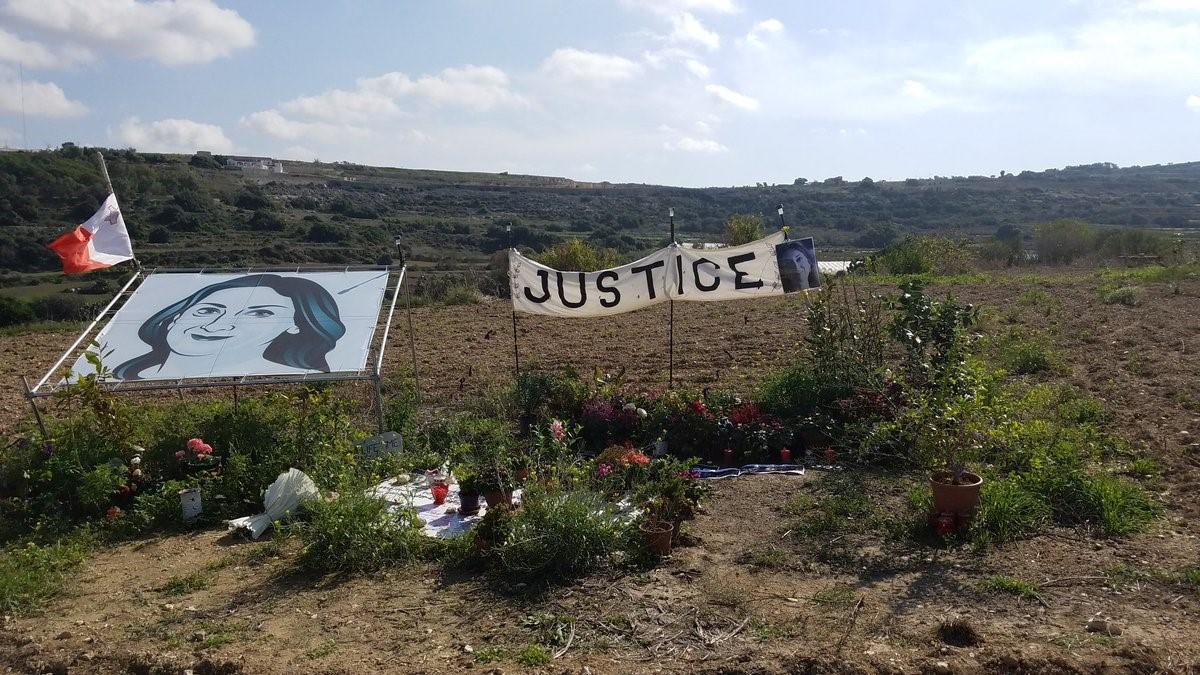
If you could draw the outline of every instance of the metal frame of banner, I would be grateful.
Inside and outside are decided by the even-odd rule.
[[[61,389],[61,384],[48,382],[70,357],[77,354],[80,346],[102,320],[116,312],[114,308],[121,300],[133,295],[129,288],[140,278],[144,281],[155,273],[234,273],[364,271],[398,272],[393,288],[385,288],[384,297],[391,291],[383,332],[377,347],[368,347],[367,367],[360,370],[310,374],[183,378],[132,383],[122,381],[100,382],[105,391],[117,393],[163,390],[202,389],[223,387],[236,388],[242,386],[260,386],[361,381],[374,382],[374,407],[381,433],[384,426],[382,386],[382,366],[397,300],[406,276],[407,265],[395,270],[390,266],[346,265],[294,265],[288,266],[215,267],[189,268],[155,268],[148,271],[138,270],[37,383],[32,389],[25,377],[21,377],[27,398],[44,437],[48,435],[36,399],[51,396]],[[415,340],[410,325],[414,373],[416,367]],[[371,344],[379,330],[378,318],[371,332]]]
[[[673,357],[674,335],[673,327],[674,323],[673,298],[668,292],[669,318],[669,377],[668,388],[673,390]],[[674,218],[674,211],[673,207],[669,207],[668,211],[670,227],[670,237],[672,245],[676,245],[676,236]]]

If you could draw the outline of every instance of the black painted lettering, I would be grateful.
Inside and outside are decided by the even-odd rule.
[[[557,272],[557,285],[559,298],[563,305],[568,308],[578,308],[583,306],[586,302],[585,272],[579,272],[579,300],[576,302],[568,301],[565,296],[564,287],[564,276],[562,272]]]
[[[716,270],[721,269],[718,264],[706,258],[701,258],[693,262],[693,276],[696,287],[701,291],[707,292],[715,290],[720,286],[720,277],[716,275]],[[699,266],[703,264],[708,264],[714,266],[713,281],[712,285],[706,285],[701,282]]]
[[[653,270],[660,267],[665,267],[665,261],[661,260],[645,265],[632,267],[631,272],[635,274],[640,273],[645,273],[646,277],[648,294],[650,299],[656,298],[656,291],[654,287]]]
[[[523,288],[524,295],[529,301],[540,304],[546,302],[550,296],[550,292],[548,286],[548,272],[545,270],[538,270],[537,273],[541,280],[542,288],[542,295],[539,299],[533,295],[528,287]]]
[[[602,293],[611,293],[613,297],[611,300],[601,297],[600,302],[601,306],[608,308],[614,307],[619,304],[621,296],[620,292],[616,287],[610,286],[606,286],[604,282],[608,279],[615,281],[619,278],[617,272],[609,270],[601,272],[597,277],[596,282],[598,290]]]
[[[753,281],[743,281],[748,276],[745,272],[738,270],[737,265],[755,259],[755,253],[751,252],[730,257],[727,261],[731,270],[735,272],[735,289],[740,290],[745,289],[760,288],[764,285],[762,280],[758,279]]]
[[[683,270],[682,256],[677,254],[675,258],[676,259],[678,286],[678,295],[684,295]]]

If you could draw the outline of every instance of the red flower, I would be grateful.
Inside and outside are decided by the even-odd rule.
[[[631,450],[625,453],[620,457],[619,461],[623,466],[628,467],[634,465],[645,466],[650,464],[651,460],[647,455],[635,450]]]
[[[121,509],[115,506],[111,506],[106,512],[106,519],[109,521],[113,521],[121,516]]]
[[[699,400],[694,401],[690,402],[689,407],[696,413],[702,415],[706,414],[708,411],[706,406],[703,402]]]
[[[761,413],[755,404],[751,402],[747,402],[734,407],[730,412],[729,417],[730,422],[736,426],[740,426],[758,421],[761,417]]]
[[[185,450],[180,450],[175,453],[175,457],[179,460],[183,460],[185,458],[186,454]]]

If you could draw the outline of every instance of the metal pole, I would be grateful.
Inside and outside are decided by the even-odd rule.
[[[514,353],[514,378],[518,377],[520,370],[519,361],[518,332],[516,306],[514,300],[512,314],[512,326]],[[508,242],[509,256],[510,261],[514,251],[512,243],[512,228],[511,223],[506,225],[506,230]],[[509,266],[509,284],[511,289],[512,285],[511,268],[511,263]]]
[[[378,433],[382,434],[385,430],[385,425],[382,388],[380,375],[377,372],[373,378],[374,382],[375,396],[375,404],[377,416],[378,428]]]
[[[26,397],[31,407],[43,438],[43,443],[49,443],[50,439],[38,406],[29,386],[28,379],[24,376],[20,377],[24,387]]]
[[[78,346],[104,316],[118,301],[124,293],[141,275],[140,269],[129,280],[114,296],[112,300],[105,306],[91,323],[46,373],[33,389],[34,393],[38,391]]]
[[[668,292],[669,306],[669,389],[673,389],[673,296]],[[673,207],[669,207],[670,232],[671,244],[674,245],[676,239]]]
[[[782,204],[778,204],[777,211],[779,217],[780,223],[780,229],[785,233],[785,239],[787,239],[787,227],[786,223],[784,219],[784,208]]]
[[[411,299],[411,284],[405,289],[406,307],[406,312],[410,342],[410,348],[412,364],[412,374],[418,402],[420,402],[422,398],[418,372],[418,367],[417,356],[415,346],[415,332],[413,326],[410,297]]]

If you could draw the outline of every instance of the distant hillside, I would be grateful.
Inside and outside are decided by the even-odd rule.
[[[797,232],[815,235],[822,250],[875,248],[908,233],[939,231],[980,238],[1005,223],[1024,227],[1055,218],[1081,218],[1095,223],[1139,227],[1200,229],[1200,163],[1121,168],[1105,163],[994,177],[954,177],[887,182],[826,180],[818,183],[692,189],[651,185],[580,182],[566,178],[367,167],[346,163],[281,162],[285,173],[224,168],[224,157],[153,154],[104,149],[110,173],[133,234],[139,257],[149,265],[200,265],[311,262],[338,263],[386,261],[396,252],[392,240],[399,235],[414,262],[448,269],[477,264],[507,243],[503,225],[513,223],[515,244],[536,250],[565,237],[581,237],[632,254],[661,245],[667,238],[667,207],[674,207],[680,240],[717,240],[730,213],[758,213],[773,225],[779,203]],[[0,270],[28,272],[58,270],[56,259],[44,247],[53,237],[90,215],[105,192],[92,151],[68,144],[56,151],[0,153]]]

